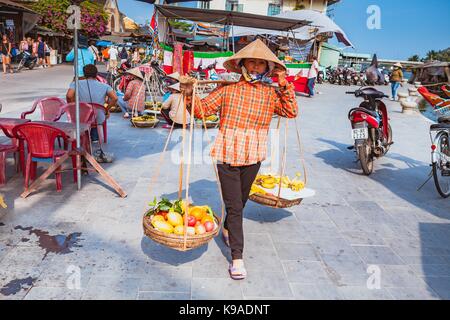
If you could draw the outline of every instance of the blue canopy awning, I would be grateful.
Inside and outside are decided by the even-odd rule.
[[[112,42],[103,40],[99,40],[101,41],[97,41],[96,46],[106,47],[112,45]]]

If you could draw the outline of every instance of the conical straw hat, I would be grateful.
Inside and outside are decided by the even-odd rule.
[[[176,72],[172,73],[166,76],[169,77],[178,81],[180,80],[180,76],[179,72]]]
[[[180,92],[181,88],[180,90],[180,83],[176,83],[176,84],[168,86],[167,88],[173,89],[179,92]]]
[[[135,76],[141,79],[142,80],[144,80],[144,78],[141,72],[138,67],[136,68],[131,69],[125,72],[127,72],[127,73]]]
[[[241,68],[239,64],[242,59],[248,58],[252,58],[261,59],[271,62],[280,67],[284,70],[286,70],[285,66],[266,45],[259,39],[257,39],[242,49],[234,55],[226,60],[223,65],[228,70],[237,73],[242,73]]]

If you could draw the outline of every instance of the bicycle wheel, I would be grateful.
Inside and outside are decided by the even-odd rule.
[[[435,152],[439,155],[437,162],[433,163],[433,176],[436,188],[439,194],[444,198],[448,198],[450,195],[450,152],[449,137],[447,133],[442,133],[437,140]]]
[[[113,83],[113,86],[112,86],[115,92],[120,91],[119,88],[119,86],[121,82],[121,77],[120,77],[116,79],[115,79]]]

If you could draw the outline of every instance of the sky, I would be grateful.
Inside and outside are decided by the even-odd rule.
[[[416,53],[423,58],[429,50],[441,50],[450,47],[450,0],[342,0],[334,8],[332,12],[334,21],[343,29],[356,48],[355,50],[351,49],[345,51],[362,53],[377,54],[380,58],[405,60]],[[151,18],[153,10],[152,5],[133,0],[118,0],[120,10],[138,23],[143,23]],[[372,5],[377,5],[380,10],[380,29],[369,29],[366,22],[372,14],[367,14],[367,8]],[[330,43],[337,44],[334,40]]]

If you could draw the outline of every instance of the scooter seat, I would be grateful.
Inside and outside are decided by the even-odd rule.
[[[442,116],[438,118],[438,123],[450,123],[450,116]]]
[[[441,123],[437,124],[434,124],[430,126],[430,130],[441,130],[445,129],[450,130],[450,123]]]

